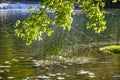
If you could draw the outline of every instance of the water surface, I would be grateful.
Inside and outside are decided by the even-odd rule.
[[[26,18],[29,14],[30,12],[26,10],[0,10],[0,80],[23,80],[27,79],[34,80],[119,80],[120,78],[120,56],[116,55],[111,55],[103,54],[100,52],[92,48],[89,47],[94,46],[99,46],[104,45],[102,44],[108,45],[114,42],[118,44],[120,40],[119,36],[120,32],[120,26],[119,9],[115,12],[107,14],[107,18],[105,19],[109,22],[107,23],[108,27],[106,31],[96,35],[92,29],[87,30],[85,27],[86,22],[86,18],[85,15],[78,11],[75,13],[78,13],[74,17],[73,26],[70,32],[66,31],[62,31],[62,29],[56,29],[55,33],[50,37],[45,36],[42,42],[38,42],[34,41],[32,45],[28,46],[25,45],[25,42],[18,38],[14,37],[13,31],[14,31],[13,25],[17,19],[21,19],[22,20]],[[50,56],[52,54],[59,54],[57,53],[64,54],[66,55],[60,55],[59,58],[62,59],[59,63],[55,64],[47,65],[49,63],[50,59],[46,60],[45,59],[46,56]],[[78,59],[77,61],[79,62],[71,62],[75,60],[76,59],[81,57],[79,56],[85,54],[85,59],[82,60],[86,62],[87,63],[83,63]],[[89,62],[86,57],[92,57],[91,61]],[[67,57],[67,60],[65,64],[64,57]],[[42,63],[43,60],[43,64],[36,64],[39,63],[37,62]],[[55,58],[54,61],[57,61],[57,58]],[[74,60],[71,58],[75,56]]]

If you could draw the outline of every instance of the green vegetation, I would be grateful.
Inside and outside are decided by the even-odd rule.
[[[102,47],[99,49],[104,52],[110,53],[114,54],[112,53],[116,54],[120,54],[120,45],[112,45],[108,46]]]
[[[18,20],[15,25],[15,35],[18,37],[20,37],[25,40],[27,44],[31,44],[33,40],[42,40],[43,34],[47,34],[49,37],[54,31],[54,27],[52,26],[56,26],[61,27],[65,30],[69,30],[71,29],[71,25],[73,20],[72,17],[74,14],[74,5],[80,3],[80,7],[82,11],[82,12],[86,13],[86,17],[87,16],[89,21],[88,22],[86,26],[88,27],[86,28],[92,28],[94,29],[96,33],[100,33],[100,32],[105,30],[106,28],[106,23],[104,19],[105,19],[105,12],[102,8],[105,6],[105,2],[102,1],[104,0],[45,0],[40,0],[40,4],[42,5],[42,8],[38,9],[40,10],[36,12],[31,14],[25,21],[22,21],[22,23]],[[51,15],[47,12],[48,10],[52,11],[56,11],[54,12],[55,14],[54,19],[49,16]],[[113,0],[113,2],[117,2],[117,0]],[[19,25],[20,23],[21,27],[19,27]]]

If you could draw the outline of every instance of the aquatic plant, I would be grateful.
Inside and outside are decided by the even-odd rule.
[[[120,45],[111,45],[109,46],[105,46],[100,48],[100,52],[101,51],[109,53],[120,54]]]

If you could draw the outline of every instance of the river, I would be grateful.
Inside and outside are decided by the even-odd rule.
[[[119,80],[120,78],[120,56],[118,55],[114,55],[104,54],[90,47],[93,46],[101,46],[100,42],[101,43],[105,42],[107,46],[108,45],[112,43],[112,42],[119,43],[120,40],[119,35],[120,23],[120,19],[119,10],[115,10],[114,12],[109,12],[109,13],[106,18],[107,22],[108,20],[107,26],[108,26],[107,30],[106,30],[100,34],[95,34],[93,30],[91,29],[87,30],[85,27],[86,19],[85,15],[80,12],[81,11],[76,11],[76,15],[72,17],[74,18],[72,28],[70,32],[66,31],[62,31],[62,29],[56,29],[55,33],[53,33],[51,37],[47,37],[47,35],[41,42],[35,41],[34,41],[32,45],[28,46],[25,45],[25,41],[22,40],[18,38],[14,37],[14,29],[13,25],[17,19],[23,20],[31,13],[27,10],[0,10],[0,80]]]

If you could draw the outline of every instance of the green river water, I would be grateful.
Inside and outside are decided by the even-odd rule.
[[[34,41],[32,45],[28,46],[25,45],[25,42],[18,38],[14,37],[14,30],[13,26],[16,20],[19,19],[23,20],[24,19],[28,16],[29,12],[30,11],[6,10],[1,10],[0,13],[0,80],[120,80],[120,56],[118,55],[114,55],[104,54],[96,49],[97,48],[93,49],[95,47],[112,44],[119,44],[120,38],[120,10],[114,10],[108,11],[106,16],[107,24],[108,28],[103,32],[100,34],[95,34],[93,30],[91,29],[86,30],[85,26],[87,18],[85,16],[81,11],[76,11],[76,15],[74,17],[73,26],[70,32],[66,31],[62,31],[62,29],[55,29],[55,33],[53,33],[51,37],[44,36],[44,40],[40,42]],[[55,56],[50,56],[52,55],[57,55]]]

